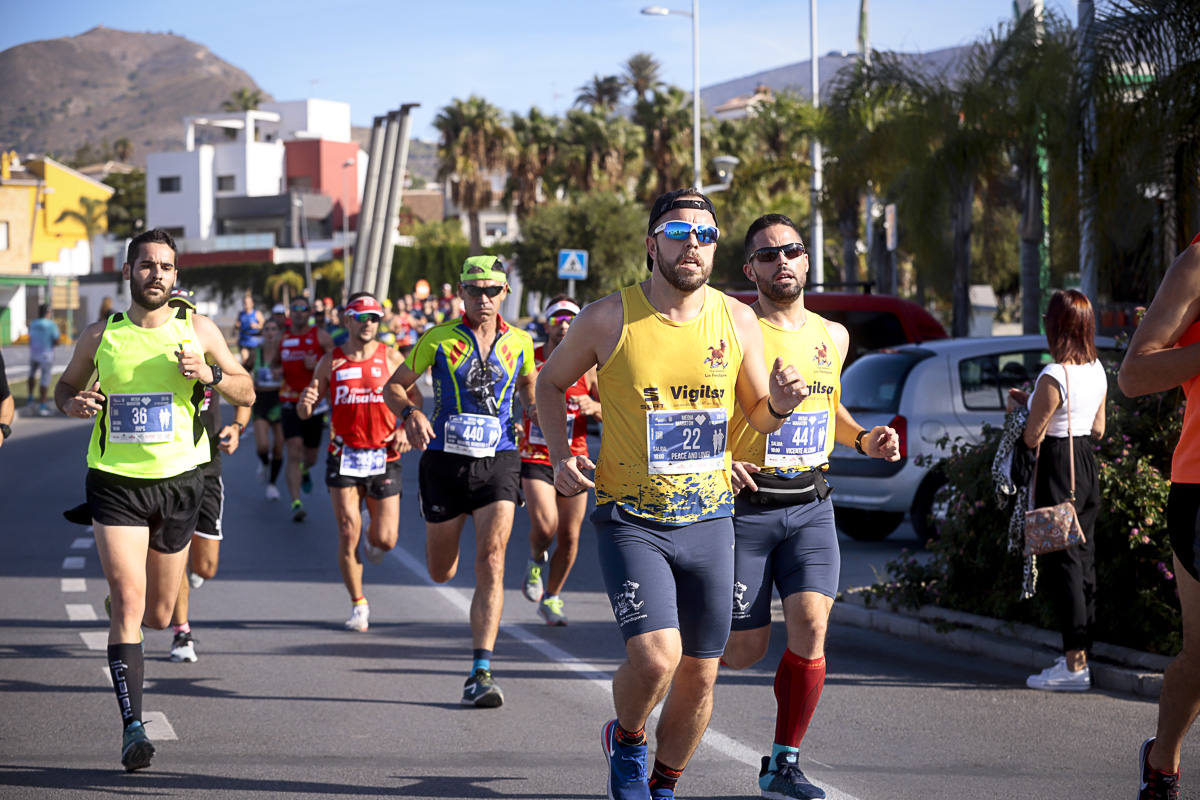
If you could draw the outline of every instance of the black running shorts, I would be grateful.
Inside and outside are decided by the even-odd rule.
[[[501,500],[520,503],[520,456],[517,450],[501,451],[490,457],[478,458],[441,451],[427,450],[422,455],[419,467],[420,506],[422,515],[427,522],[443,522]]]
[[[196,524],[195,535],[205,538],[219,541],[223,539],[222,521],[223,509],[223,484],[220,468],[220,460],[214,460],[208,469],[201,469],[204,473],[204,481],[199,516]],[[215,469],[211,467],[213,463],[217,464]]]
[[[278,389],[262,389],[256,391],[256,397],[252,407],[253,419],[262,419],[270,423],[281,422],[281,406]]]
[[[1200,511],[1200,484],[1171,483],[1167,505],[1167,524],[1169,537],[1174,554],[1193,579],[1200,581]]]
[[[366,489],[366,496],[376,500],[394,496],[400,496],[402,492],[402,481],[401,460],[397,459],[387,462],[385,472],[381,474],[363,477],[342,475],[340,471],[341,461],[340,457],[329,454],[326,461],[325,483],[328,488],[339,488],[362,487]]]
[[[281,407],[281,420],[285,441],[297,437],[302,438],[304,447],[311,449],[316,449],[320,447],[324,424],[324,414],[315,414],[305,421],[298,416],[295,404],[285,402]]]
[[[189,544],[199,518],[204,487],[203,469],[198,467],[179,475],[162,479],[143,479],[126,477],[94,469],[88,469],[86,481],[87,502],[94,522],[105,525],[148,527],[150,534],[149,546],[156,551],[168,554],[179,552]]]

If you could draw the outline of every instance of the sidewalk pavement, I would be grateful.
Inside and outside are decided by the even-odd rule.
[[[876,600],[870,603],[864,587],[851,587],[841,594],[833,608],[831,622],[882,631],[903,638],[911,639],[1028,668],[1032,674],[1049,666],[1061,654],[1061,638],[1059,634],[1025,624],[1009,622],[929,605],[914,610],[881,608]],[[1089,663],[1094,687],[1154,699],[1160,695],[1163,671],[1172,658],[1104,643],[1095,643]]]

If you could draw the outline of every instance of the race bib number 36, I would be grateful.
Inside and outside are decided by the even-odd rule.
[[[499,418],[488,415],[468,414],[456,414],[450,416],[444,426],[444,451],[474,457],[487,457],[494,456],[496,446],[502,436]]]
[[[111,394],[108,399],[109,440],[115,443],[130,443],[149,444],[170,442],[174,439],[173,418],[173,396],[171,392],[136,394]]]
[[[686,410],[657,410],[647,412],[647,445],[649,474],[685,474],[707,472],[723,469],[727,434],[727,416],[724,409],[690,409]]]
[[[823,465],[827,460],[826,447],[829,419],[829,411],[825,409],[813,412],[793,412],[778,431],[771,433],[767,436],[764,465],[770,467],[811,467]]]

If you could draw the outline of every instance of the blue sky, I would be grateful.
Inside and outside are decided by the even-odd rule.
[[[369,125],[372,117],[409,101],[422,104],[414,113],[413,135],[432,140],[437,136],[430,123],[439,108],[454,98],[477,93],[507,111],[527,111],[532,104],[559,114],[571,105],[579,87],[596,74],[615,74],[633,52],[648,51],[662,63],[666,81],[691,88],[691,24],[685,17],[651,17],[638,12],[654,0],[334,0],[209,1],[201,3],[47,1],[16,13],[11,6],[0,29],[0,50],[29,41],[76,35],[98,25],[134,31],[172,32],[208,46],[217,55],[248,72],[268,92],[282,101],[312,96],[350,102],[354,124]],[[700,0],[701,86],[705,86],[810,58],[809,3],[804,0]],[[928,51],[969,43],[1012,16],[1012,0],[870,0],[870,43],[875,50]],[[856,49],[859,0],[818,0],[818,52]],[[1074,22],[1075,2],[1046,0],[1046,8]],[[667,0],[666,7],[689,10],[691,0]]]

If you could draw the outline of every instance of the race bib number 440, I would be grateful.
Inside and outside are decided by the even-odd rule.
[[[115,443],[130,443],[149,444],[170,442],[174,439],[173,416],[173,395],[169,392],[136,394],[110,394],[108,400],[109,440]]]
[[[444,451],[474,457],[489,457],[495,455],[495,449],[501,437],[501,429],[499,419],[489,415],[467,414],[455,414],[448,418],[444,427]]]
[[[824,409],[816,412],[793,412],[778,431],[768,434],[765,451],[764,466],[773,467],[808,467],[819,466],[827,462],[826,445],[829,421],[829,411]]]
[[[647,412],[647,443],[649,474],[685,474],[707,472],[723,469],[727,437],[727,416],[724,409],[690,409],[686,410],[657,410]]]

